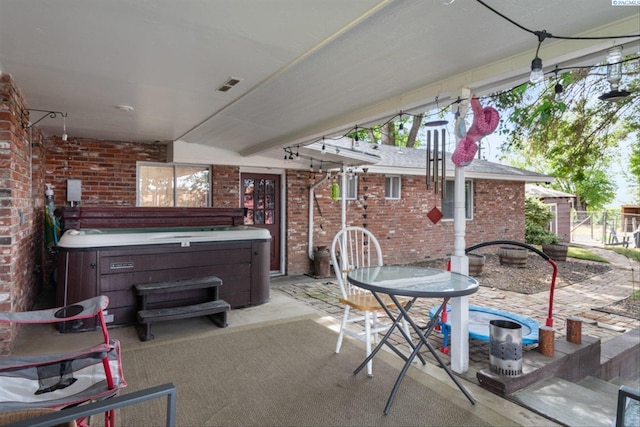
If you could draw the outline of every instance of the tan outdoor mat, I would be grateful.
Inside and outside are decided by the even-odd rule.
[[[460,402],[455,402],[435,389],[420,383],[410,376],[405,377],[389,414],[385,416],[382,412],[399,370],[377,357],[374,361],[374,378],[368,378],[364,373],[354,376],[353,371],[364,358],[364,350],[347,339],[339,355],[334,353],[337,333],[311,319],[304,319],[282,323],[272,323],[267,326],[219,330],[212,330],[206,334],[160,342],[142,343],[123,349],[123,365],[129,385],[125,393],[170,382],[177,386],[177,426],[247,425],[251,426],[372,425],[389,425],[398,426],[491,425],[470,412],[481,408],[473,407],[460,392]],[[122,425],[163,425],[166,412],[166,399],[157,399],[118,411]]]

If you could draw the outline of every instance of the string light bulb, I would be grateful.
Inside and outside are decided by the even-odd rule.
[[[542,70],[542,61],[537,55],[532,61],[531,65],[530,82],[535,84],[541,82],[544,78],[544,74]]]
[[[66,132],[66,114],[64,114],[63,117],[63,126],[62,141],[64,141],[66,142],[68,138],[68,136]]]
[[[532,60],[531,67],[530,82],[535,84],[541,82],[544,78],[544,74],[542,68],[543,66],[542,59],[538,56],[540,47],[542,43],[547,37],[552,35],[544,30],[542,31],[535,31],[534,33],[538,38],[538,44],[535,55],[534,59]]]
[[[563,87],[562,83],[557,82],[554,88],[555,96],[555,101],[558,102],[562,101]]]
[[[555,96],[555,100],[556,102],[560,102],[562,101],[562,97],[563,91],[564,91],[563,86],[558,79],[558,70],[559,72],[557,65],[556,66],[554,72],[555,73],[556,83],[554,87]]]

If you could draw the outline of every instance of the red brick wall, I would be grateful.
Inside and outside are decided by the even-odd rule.
[[[1,75],[0,81],[0,311],[23,311],[31,308],[36,294],[42,284],[42,263],[44,247],[43,241],[44,225],[43,221],[44,193],[42,174],[43,150],[41,136],[37,129],[26,130],[22,126],[21,114],[26,105],[11,76]],[[0,324],[0,354],[4,355],[11,351],[19,331],[18,327]]]
[[[240,180],[240,171],[238,166],[230,166],[214,165],[212,173],[212,206],[220,208],[235,208],[240,207],[240,193],[241,189]]]
[[[286,269],[288,274],[296,274],[312,272],[312,264],[308,256],[308,240],[309,188],[316,181],[311,179],[311,174],[307,171],[299,171],[289,170],[286,174],[286,232]],[[316,229],[323,227],[328,221],[319,215],[317,208],[314,212]],[[325,238],[317,238],[315,245],[328,245]],[[336,213],[322,208],[322,214],[332,216]]]
[[[477,180],[474,185],[474,220],[467,223],[467,246],[477,243],[494,240],[512,240],[524,242],[524,214],[525,186],[523,182]]]
[[[402,264],[430,258],[442,258],[453,252],[453,221],[442,221],[435,225],[425,216],[434,206],[441,207],[438,195],[426,190],[423,176],[402,176],[401,200],[385,200],[384,191],[385,175],[364,174],[359,177],[358,200],[347,202],[347,225],[366,225],[379,239],[385,262]],[[524,241],[524,182],[476,180],[474,184],[474,219],[466,222],[466,246],[490,240],[511,240]],[[289,274],[312,272],[312,265],[307,256],[309,187],[321,179],[322,175],[290,171],[287,175],[288,198],[287,203],[287,218],[288,252],[287,269]],[[334,175],[331,180],[316,187],[313,203],[314,209],[314,246],[324,245],[329,246],[334,235],[341,226],[341,202],[332,200],[330,196],[330,183],[339,177]]]
[[[54,185],[55,202],[57,206],[65,205],[67,196],[67,179],[80,179],[82,186],[82,206],[136,206],[136,165],[138,161],[164,163],[167,155],[166,145],[144,144],[76,138],[70,136],[66,143],[58,137],[48,138],[47,146],[46,182]],[[212,196],[214,207],[239,207],[240,195],[239,166],[219,166],[215,165],[212,174],[213,181]]]
[[[70,135],[67,142],[58,137],[49,138],[46,144],[47,154],[45,181],[54,185],[54,199],[57,206],[65,205],[67,198],[67,179],[81,180],[82,206],[136,206],[136,165],[137,161],[165,162],[167,154],[166,145],[142,144],[128,142],[96,140],[92,139],[76,138],[72,136],[72,129],[69,129]]]

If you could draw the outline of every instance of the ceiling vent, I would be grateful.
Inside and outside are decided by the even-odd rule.
[[[229,91],[231,89],[241,81],[241,79],[231,77],[222,85],[217,89],[218,91],[225,92]]]

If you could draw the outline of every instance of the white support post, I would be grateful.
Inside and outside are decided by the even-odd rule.
[[[468,335],[469,323],[469,309],[468,296],[451,298],[450,302],[451,306],[450,318],[451,329],[450,340],[451,370],[457,373],[462,373],[469,370],[469,339]],[[454,195],[454,253],[451,259],[451,271],[468,275],[468,258],[465,253],[465,231],[466,227],[465,200],[465,177],[464,168],[455,166]],[[471,94],[469,88],[462,88],[460,98],[464,100],[460,104],[459,109],[462,119],[466,113]]]
[[[343,164],[341,171],[342,171],[341,178],[341,229],[344,229],[346,226],[346,209],[347,205],[346,201],[347,181],[347,175],[346,166]]]

